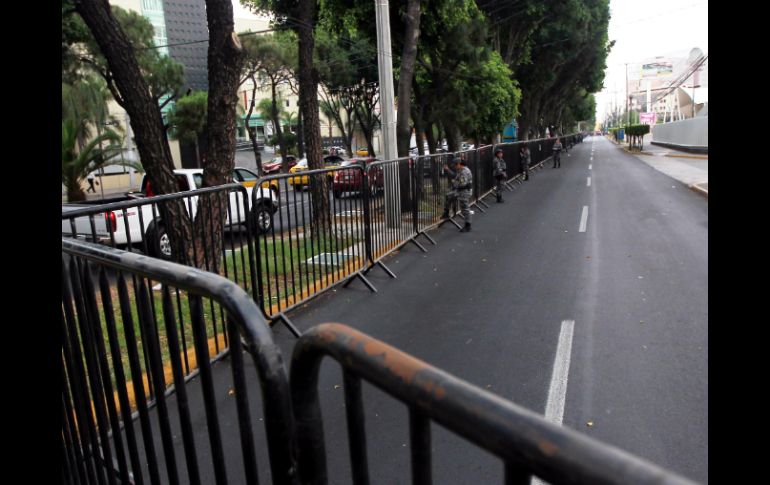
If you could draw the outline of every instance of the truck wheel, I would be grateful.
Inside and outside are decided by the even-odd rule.
[[[146,235],[147,239],[148,251],[150,256],[169,261],[172,260],[172,251],[169,237],[167,232],[162,224],[157,224],[148,230]]]
[[[252,214],[253,214],[254,223],[256,227],[257,234],[264,234],[270,231],[273,226],[273,212],[268,208],[266,204],[258,204],[253,210]]]

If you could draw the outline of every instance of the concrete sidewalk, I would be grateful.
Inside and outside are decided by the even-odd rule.
[[[647,141],[641,152],[628,150],[627,144],[616,144],[630,154],[659,171],[685,184],[693,190],[708,198],[708,155],[699,155],[664,147],[653,145]]]

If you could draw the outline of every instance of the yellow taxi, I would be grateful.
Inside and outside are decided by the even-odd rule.
[[[360,148],[355,152],[357,156],[364,157],[369,156],[368,149],[364,148]]]
[[[233,174],[233,181],[239,183],[245,187],[254,187],[258,178],[259,178],[257,174],[250,170],[242,167],[235,167]],[[278,182],[277,180],[269,180],[271,181],[266,181],[261,184],[261,188],[270,188],[276,196],[280,193]]]
[[[305,186],[309,185],[309,176],[304,176],[290,177],[288,180],[289,184],[292,185],[295,191],[301,191]],[[323,158],[324,168],[334,168],[339,167],[344,159],[337,155],[328,155]],[[295,166],[290,169],[289,174],[295,174],[308,170],[308,162],[306,158],[302,158]],[[330,182],[333,180],[333,173],[328,173]]]

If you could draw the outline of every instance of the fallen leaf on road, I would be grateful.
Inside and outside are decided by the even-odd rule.
[[[341,387],[341,385],[339,385],[335,384],[334,387],[334,389],[340,389]]]
[[[228,395],[231,396],[235,395],[235,391],[232,389],[231,388],[228,392]]]
[[[589,421],[585,424],[589,427],[593,427],[594,424],[593,421]]]

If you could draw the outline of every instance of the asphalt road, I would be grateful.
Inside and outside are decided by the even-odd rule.
[[[544,414],[562,320],[575,320],[562,424],[617,446],[692,479],[708,483],[708,202],[682,184],[660,173],[600,137],[591,137],[562,156],[562,168],[541,170],[514,192],[506,192],[504,204],[493,204],[485,214],[475,213],[472,233],[462,234],[448,224],[430,234],[439,243],[424,254],[411,244],[384,261],[399,277],[393,281],[377,268],[368,275],[379,291],[373,295],[360,283],[325,294],[289,315],[301,330],[329,320],[348,324],[475,384],[537,412]],[[404,405],[365,385],[369,463],[375,483],[401,483],[409,480],[408,416]],[[502,480],[502,463],[434,424],[434,483],[485,483]],[[322,365],[321,389],[331,483],[350,483],[341,376],[338,365],[328,362]],[[276,326],[276,338],[289,362],[293,341],[285,329]]]

